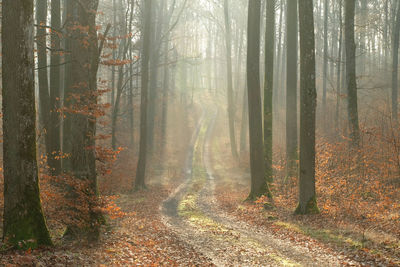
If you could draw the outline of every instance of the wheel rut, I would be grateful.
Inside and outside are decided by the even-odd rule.
[[[263,231],[228,215],[219,209],[214,196],[216,179],[212,170],[211,153],[211,141],[218,113],[218,109],[214,107],[208,107],[203,109],[202,115],[193,134],[189,148],[185,168],[186,176],[184,181],[163,203],[160,208],[164,223],[184,241],[206,256],[217,266],[341,266],[340,261],[337,255],[333,255],[328,251],[321,251],[320,247],[314,249],[312,245],[305,247],[285,238],[277,238],[267,231]]]

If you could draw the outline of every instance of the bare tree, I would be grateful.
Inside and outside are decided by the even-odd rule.
[[[287,65],[286,63],[287,71],[287,81],[286,108],[286,156],[287,164],[286,168],[287,172],[287,177],[297,175],[297,168],[298,150],[297,111],[298,107],[297,102],[297,85],[298,77],[297,73],[298,69],[297,65],[298,63],[298,18],[297,1],[288,1],[287,6]]]
[[[400,5],[398,5],[396,14],[396,18],[395,27],[393,31],[393,49],[392,78],[392,118],[397,125],[398,121],[398,54],[399,46],[400,24]]]
[[[140,115],[140,138],[139,157],[137,170],[136,174],[135,185],[135,190],[140,190],[145,188],[145,174],[146,170],[147,148],[147,128],[148,92],[149,70],[150,43],[152,12],[152,0],[144,1],[144,17],[143,15],[144,24],[142,36],[143,39],[142,46],[141,73],[141,81],[142,79],[141,88],[141,98]]]
[[[233,95],[232,74],[232,54],[231,49],[232,51],[231,32],[231,25],[229,15],[229,0],[224,0],[224,7],[225,29],[226,52],[227,62],[227,90],[228,106],[229,128],[230,139],[231,149],[232,156],[236,159],[238,158],[237,147],[235,133],[235,112]]]
[[[51,0],[51,25],[52,29],[51,40],[50,67],[50,120],[48,134],[50,137],[50,146],[49,150],[51,154],[49,158],[48,158],[50,169],[53,175],[58,175],[61,171],[61,161],[59,158],[59,154],[61,151],[61,145],[60,141],[61,133],[61,118],[60,114],[61,104],[61,96],[60,65],[61,61],[60,57],[61,45],[61,40],[60,36],[61,30],[61,11],[60,0]]]

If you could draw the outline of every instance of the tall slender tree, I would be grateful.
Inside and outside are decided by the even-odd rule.
[[[232,55],[231,28],[231,24],[229,14],[229,0],[224,0],[225,36],[226,49],[227,67],[227,87],[228,109],[229,133],[230,137],[231,151],[232,155],[235,159],[238,158],[237,147],[235,133],[235,113],[233,92],[232,75]]]
[[[163,27],[164,20],[163,19],[164,14],[163,5],[164,1],[157,0],[153,0],[152,6],[151,15],[153,19],[151,23],[150,34],[151,32],[150,46],[151,44],[150,52],[149,75],[149,93],[148,100],[149,104],[148,106],[147,123],[148,127],[147,134],[147,148],[149,157],[152,156],[155,149],[155,126],[158,109],[156,108],[158,107],[157,103],[159,95],[158,88],[158,83],[160,74],[159,67],[161,60],[160,54],[162,41]]]
[[[319,211],[317,206],[315,188],[315,138],[316,116],[316,96],[317,98],[315,79],[315,46],[314,29],[313,0],[301,0],[299,3],[299,20],[300,42],[300,104],[300,163],[299,186],[299,203],[295,212],[301,214],[318,213]]]
[[[273,118],[273,92],[274,60],[275,27],[275,0],[267,0],[266,9],[266,22],[265,45],[265,72],[264,95],[264,136],[265,170],[265,177],[268,182],[272,182],[273,178],[272,161],[272,154],[273,146],[272,142],[273,140],[272,136]]]
[[[398,124],[398,56],[399,45],[400,25],[400,7],[399,3],[397,7],[396,18],[395,27],[393,31],[393,49],[392,56],[393,58],[392,69],[392,117],[395,124]]]
[[[297,1],[287,1],[287,61],[286,68],[287,66],[286,107],[286,161],[287,159],[286,174],[288,178],[297,174],[297,168],[296,168],[298,156],[298,150],[297,111],[298,107],[297,102],[297,90],[298,74],[297,76],[298,68],[297,66],[298,62],[298,21]]]
[[[360,138],[359,128],[358,113],[357,86],[356,75],[356,59],[355,55],[356,49],[354,31],[355,4],[355,0],[345,0],[345,37],[346,59],[346,71],[348,110],[348,117],[350,128],[350,136],[352,145],[358,147]]]
[[[71,96],[73,87],[72,78],[72,57],[71,53],[67,53],[64,58],[66,64],[64,68],[64,85],[63,110],[62,143],[62,150],[63,154],[67,155],[71,155],[72,151],[72,145],[73,141],[71,131],[72,131],[71,124],[74,115],[66,110],[73,105],[73,100]],[[74,6],[75,1],[65,1],[65,34],[64,47],[65,51],[72,51],[73,37],[74,18],[73,14],[75,5]],[[63,157],[62,162],[62,172],[67,173],[71,171],[71,162],[70,157]]]
[[[242,107],[241,125],[240,134],[240,153],[243,154],[247,149],[247,145],[248,145],[247,141],[248,129],[248,98],[247,81],[245,86],[243,94]]]
[[[96,123],[96,112],[95,107],[97,103],[97,74],[99,62],[99,49],[96,24],[96,17],[99,0],[84,0],[86,1],[74,2],[70,7],[71,23],[76,26],[69,29],[71,32],[71,56],[70,69],[65,78],[70,80],[70,88],[67,88],[65,98],[69,99],[65,110],[70,113],[70,127],[69,131],[70,137],[70,142],[69,146],[71,153],[68,158],[69,164],[69,169],[64,170],[75,179],[79,179],[88,185],[85,189],[88,199],[89,216],[83,218],[79,212],[75,213],[79,220],[73,220],[68,226],[66,235],[73,238],[77,238],[82,236],[90,240],[97,240],[99,236],[99,227],[101,223],[102,217],[96,207],[96,197],[98,193],[97,183],[95,147]],[[70,194],[71,199],[76,196],[76,188],[72,188]],[[85,223],[76,223],[76,221]]]
[[[48,245],[52,244],[41,206],[39,191],[39,183],[37,159],[36,132],[36,118],[34,84],[34,69],[33,12],[33,0],[4,0],[2,4],[2,73],[3,137],[4,197],[3,241],[16,247],[22,244],[27,247],[35,247],[39,245]]]
[[[37,45],[38,67],[38,74],[39,96],[39,109],[40,121],[45,133],[44,137],[47,157],[51,159],[51,153],[50,149],[51,144],[49,131],[50,125],[50,107],[49,84],[48,79],[47,46],[47,35],[46,30],[48,9],[47,0],[37,0],[36,3],[37,36]]]
[[[337,68],[337,72],[336,93],[336,101],[335,122],[335,129],[338,130],[339,128],[339,119],[341,94],[341,90],[342,86],[341,83],[341,79],[344,79],[341,76],[342,58],[344,53],[343,52],[343,27],[342,18],[343,0],[341,0],[339,4],[339,46],[338,51]]]
[[[50,67],[50,121],[49,125],[50,145],[50,156],[48,160],[50,168],[52,174],[56,175],[60,174],[61,168],[61,161],[58,156],[61,151],[61,145],[60,141],[61,133],[61,121],[60,117],[61,99],[60,65],[61,61],[60,56],[61,41],[60,37],[61,29],[61,9],[60,0],[51,0],[51,25],[52,29],[51,40]]]
[[[326,106],[327,91],[328,69],[328,18],[329,4],[329,0],[325,0],[324,3],[324,19],[323,40],[323,44],[324,42],[323,51],[323,87],[322,106],[322,110],[323,122],[326,126],[325,121],[326,123],[326,111],[327,113]],[[325,130],[327,128],[325,127],[324,127]]]
[[[261,92],[260,87],[260,76],[259,72],[260,64],[260,22],[261,0],[249,0],[248,19],[248,36],[247,59],[247,72],[248,94],[249,120],[250,152],[251,189],[248,199],[253,200],[265,194],[271,196],[267,182],[265,178],[264,153],[263,145],[262,124]]]
[[[148,97],[149,67],[150,45],[151,40],[150,37],[151,33],[150,31],[151,27],[152,15],[152,0],[145,0],[144,3],[144,12],[143,19],[144,25],[142,35],[143,40],[142,45],[141,72],[141,91],[140,122],[140,136],[139,153],[139,157],[136,175],[135,184],[135,190],[140,190],[145,188],[145,174],[146,170],[147,150],[147,123]]]

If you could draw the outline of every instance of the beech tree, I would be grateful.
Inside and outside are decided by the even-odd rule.
[[[265,169],[265,177],[268,182],[272,182],[273,178],[272,177],[273,173],[272,166],[272,145],[273,137],[272,139],[273,116],[273,80],[274,53],[275,31],[275,0],[267,0],[266,10],[267,14],[266,21],[265,48],[265,73],[264,96],[264,125]]]
[[[396,125],[398,124],[398,56],[399,45],[400,25],[400,7],[399,3],[397,7],[396,18],[395,27],[393,30],[393,50],[392,77],[392,98],[391,96],[392,102],[391,104],[392,108],[392,116],[393,120]]]
[[[56,175],[60,174],[61,166],[60,154],[61,150],[60,145],[60,131],[61,127],[60,114],[60,53],[61,49],[60,36],[60,0],[55,0],[51,2],[51,30],[50,48],[47,44],[47,17],[48,9],[47,0],[37,0],[36,4],[37,30],[37,44],[38,66],[39,103],[41,123],[44,129],[44,137],[48,164],[51,174]],[[47,54],[48,48],[50,51],[50,65],[48,65]],[[50,82],[48,76],[48,69],[50,69]]]
[[[295,212],[301,214],[318,213],[319,211],[317,206],[315,188],[315,140],[316,118],[316,103],[315,66],[315,48],[314,29],[313,4],[313,0],[303,0],[299,2],[299,21],[300,43],[300,157],[299,190],[299,203]]]
[[[139,156],[138,165],[137,167],[135,183],[135,190],[140,190],[145,188],[145,179],[147,156],[147,121],[148,99],[149,73],[150,40],[151,41],[150,37],[151,31],[150,33],[152,14],[152,0],[148,0],[144,2],[144,12],[143,19],[144,23],[142,36],[143,40],[142,44],[141,73],[141,90],[140,121],[140,133]]]
[[[50,69],[50,98],[49,111],[50,113],[48,134],[50,138],[49,150],[50,158],[48,159],[51,172],[54,176],[60,174],[61,170],[61,161],[60,157],[61,147],[60,139],[61,137],[61,117],[60,113],[61,105],[61,83],[60,79],[61,73],[61,58],[60,54],[61,48],[61,5],[60,0],[51,0],[51,25],[52,29],[51,36]]]
[[[259,69],[260,67],[260,20],[261,0],[249,0],[248,19],[248,37],[247,60],[247,73],[248,95],[249,123],[250,155],[251,188],[251,190],[248,199],[253,200],[265,194],[271,196],[267,182],[265,178],[264,153],[262,123],[261,94]]]
[[[229,14],[229,0],[224,0],[225,35],[227,66],[227,92],[228,114],[229,130],[231,149],[232,156],[235,158],[238,158],[236,138],[235,131],[235,113],[233,93],[232,74],[232,47],[231,26]]]
[[[354,38],[354,27],[355,5],[355,0],[345,0],[345,38],[346,60],[346,71],[347,91],[348,107],[347,109],[348,113],[348,117],[350,128],[350,136],[351,142],[353,146],[358,147],[359,145],[360,137],[358,115],[358,103],[356,73],[356,47]]]
[[[18,247],[29,248],[34,248],[40,245],[48,245],[52,244],[43,213],[40,200],[36,140],[36,116],[34,86],[34,67],[33,12],[33,0],[4,0],[2,4],[2,76],[3,132],[4,201],[3,239],[5,243]]]
[[[69,44],[71,49],[70,62],[67,67],[66,78],[69,82],[65,90],[65,99],[64,108],[69,117],[69,128],[64,130],[65,139],[68,143],[68,148],[70,152],[70,156],[66,158],[68,169],[63,169],[66,173],[71,175],[75,179],[80,179],[88,187],[84,190],[88,196],[89,218],[83,218],[84,222],[83,225],[76,223],[71,223],[68,228],[65,234],[73,238],[84,236],[90,240],[97,240],[99,233],[99,229],[102,219],[101,215],[96,207],[96,196],[98,195],[96,165],[95,145],[96,125],[97,83],[97,74],[99,62],[100,51],[98,42],[96,22],[96,17],[98,5],[98,0],[84,0],[86,1],[68,3],[67,8],[67,12],[70,21],[68,25],[70,33],[69,39]],[[70,192],[70,197],[74,198],[77,192]],[[81,216],[76,213],[76,216]]]
[[[297,117],[298,113],[297,111],[298,107],[297,102],[297,87],[298,77],[297,73],[298,69],[297,65],[298,63],[298,21],[297,1],[287,1],[287,62],[286,66],[287,70],[286,91],[287,89],[286,98],[286,162],[287,160],[286,173],[287,177],[297,175],[298,145]]]
[[[322,110],[323,120],[325,123],[326,115],[327,90],[328,74],[328,55],[329,57],[328,50],[328,18],[329,4],[329,0],[324,0],[324,19],[323,40],[323,78],[323,85],[322,106]]]

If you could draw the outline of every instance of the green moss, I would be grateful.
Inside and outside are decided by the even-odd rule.
[[[5,215],[4,242],[9,246],[20,249],[34,249],[41,245],[52,245],[52,243],[44,217],[39,196],[39,189],[38,182],[33,184],[34,189],[27,187],[24,193],[24,204],[15,206],[13,210],[8,211]]]
[[[302,207],[299,203],[294,213],[299,215],[314,214],[319,214],[320,212],[320,211],[317,205],[316,196],[313,196],[307,203],[306,207]]]
[[[301,266],[301,264],[296,263],[290,260],[283,258],[276,254],[272,253],[271,253],[267,256],[274,260],[277,264],[275,265],[284,266],[289,266],[287,267],[296,266]]]
[[[274,210],[276,209],[273,203],[269,202],[265,202],[263,205],[263,208],[266,210]]]
[[[343,246],[347,246],[356,249],[361,249],[363,246],[361,240],[356,240],[356,239],[345,236],[342,232],[338,231],[333,231],[329,229],[317,229],[303,225],[290,223],[290,222],[277,221],[273,224],[285,228],[289,230],[309,236],[325,243],[332,243]]]
[[[46,227],[40,226],[36,220],[38,216],[24,216],[23,218],[19,218],[10,222],[5,230],[4,237],[4,243],[14,248],[26,250],[30,248],[31,249],[35,249],[41,245],[53,245]]]

